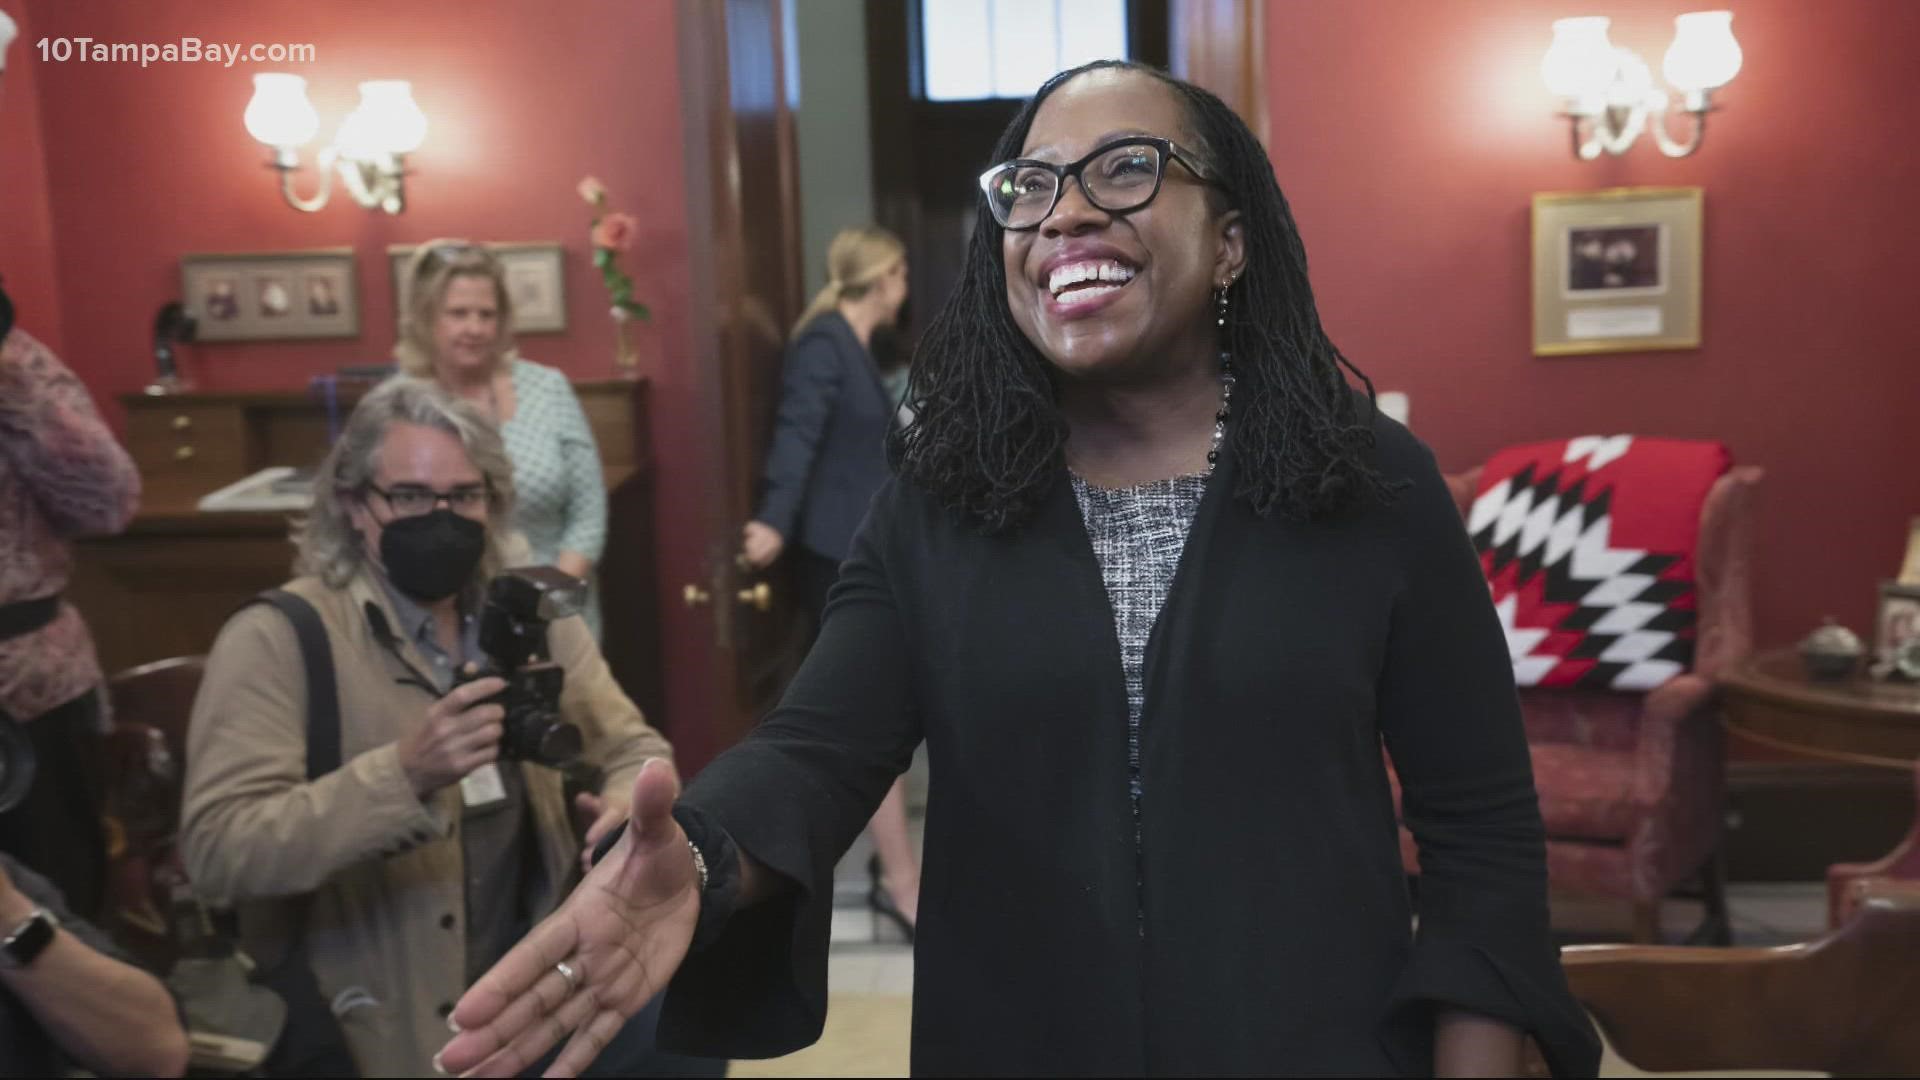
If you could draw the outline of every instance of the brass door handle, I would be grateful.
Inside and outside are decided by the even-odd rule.
[[[683,586],[682,598],[687,608],[694,608],[708,604],[711,599],[711,593],[695,584],[689,583]]]
[[[177,448],[174,453],[175,460],[185,461],[195,457],[195,450],[193,446],[189,445],[184,445]]]
[[[770,610],[772,605],[772,591],[770,585],[763,580],[751,588],[739,590],[737,594],[737,599],[740,604],[752,607],[761,612],[766,612]]]

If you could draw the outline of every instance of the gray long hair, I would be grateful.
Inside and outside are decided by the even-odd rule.
[[[366,395],[352,411],[339,438],[316,473],[311,509],[294,522],[293,540],[298,550],[294,574],[317,576],[331,588],[345,587],[367,560],[364,543],[349,514],[350,504],[363,498],[376,473],[378,453],[392,424],[407,423],[438,429],[458,437],[474,467],[481,472],[490,494],[487,551],[476,573],[475,585],[482,584],[506,565],[504,542],[515,499],[511,465],[497,427],[478,411],[429,380],[400,375],[388,379]]]

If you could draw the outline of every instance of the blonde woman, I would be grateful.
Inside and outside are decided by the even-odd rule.
[[[840,564],[849,554],[852,538],[872,499],[889,477],[883,445],[895,415],[895,403],[868,349],[876,329],[893,324],[908,294],[905,246],[892,233],[874,226],[839,231],[828,248],[829,280],[796,323],[785,357],[781,398],[763,476],[764,492],[757,517],[743,529],[743,556],[762,569],[784,555],[791,564],[799,602],[817,626]],[[917,908],[919,872],[907,825],[904,781],[897,779],[869,825],[877,856],[869,904],[912,937]]]
[[[483,246],[459,240],[439,240],[420,245],[407,271],[412,288],[395,356],[403,374],[432,379],[498,424],[512,466],[519,499],[513,525],[526,536],[534,560],[589,581],[606,539],[607,501],[601,464],[594,438],[566,375],[517,356],[512,329],[512,303],[501,262]],[[586,615],[597,638],[599,630],[598,597],[590,593]]]

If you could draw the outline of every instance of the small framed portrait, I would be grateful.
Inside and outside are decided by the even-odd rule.
[[[1567,285],[1562,295],[1570,299],[1581,299],[1583,294],[1596,293],[1607,296],[1636,295],[1658,295],[1664,287],[1661,253],[1664,230],[1661,226],[1628,225],[1569,229],[1567,236],[1568,263],[1564,276]]]
[[[227,322],[239,317],[239,304],[234,279],[229,276],[217,276],[206,280],[200,305],[203,321]]]
[[[286,277],[276,274],[260,276],[257,281],[258,312],[263,319],[278,319],[287,317],[292,312],[292,296]]]
[[[1565,355],[1699,347],[1700,339],[1700,250],[1702,197],[1700,188],[1623,188],[1597,192],[1536,194],[1532,213],[1534,354]]]
[[[1920,642],[1920,585],[1908,585],[1897,582],[1886,582],[1881,585],[1879,605],[1876,620],[1875,657],[1883,669],[1898,669],[1902,649]]]
[[[501,263],[513,309],[514,333],[519,334],[559,333],[568,329],[564,287],[564,249],[561,244],[548,242],[489,243],[484,245]],[[406,278],[415,249],[415,245],[393,245],[388,248],[390,271],[394,285],[395,309],[399,314],[408,311],[413,283]]]
[[[330,317],[338,314],[340,309],[340,287],[334,275],[322,272],[315,272],[307,274],[305,294],[308,314],[315,317]]]
[[[351,247],[292,252],[188,255],[181,258],[182,291],[191,314],[199,320],[198,340],[207,342],[281,340],[355,337],[360,334],[356,266]]]

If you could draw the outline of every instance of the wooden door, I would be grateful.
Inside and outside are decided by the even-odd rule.
[[[715,751],[736,743],[771,705],[797,662],[799,628],[780,568],[763,578],[736,564],[742,526],[752,515],[776,397],[785,334],[801,305],[800,237],[785,0],[679,0],[679,45],[690,236],[691,308],[697,398],[708,443],[698,456],[706,537],[705,565],[700,580],[685,582],[669,602],[690,604],[710,619],[717,715],[688,719],[707,728]]]
[[[866,0],[870,118],[876,222],[899,235],[907,247],[912,291],[897,333],[876,335],[875,352],[883,364],[902,360],[957,286],[980,198],[976,177],[990,165],[993,145],[1024,102],[1010,97],[972,101],[930,101],[919,81],[922,69],[917,53],[923,45],[917,4],[891,0]],[[1164,68],[1168,62],[1168,0],[1129,0],[1127,6],[1129,57]]]
[[[1265,20],[1267,5],[1257,0],[1170,0],[1171,71],[1177,76],[1212,91],[1239,114],[1263,145],[1268,145],[1268,108],[1265,93]]]
[[[707,442],[691,467],[698,468],[707,551],[699,580],[685,581],[667,602],[693,604],[711,635],[714,715],[673,721],[705,729],[693,742],[716,751],[738,741],[774,701],[796,665],[807,628],[799,624],[781,568],[762,578],[735,564],[741,526],[752,515],[775,403],[785,334],[802,305],[797,158],[792,114],[796,89],[786,0],[678,0],[679,50],[690,239],[690,309],[697,401]],[[867,6],[877,218],[907,239],[915,284],[914,323],[924,323],[945,299],[976,201],[971,181],[1018,102],[965,103],[929,108],[910,83],[911,6],[896,0],[871,0]],[[1167,0],[1134,0],[1130,5],[1135,56],[1153,62],[1167,61]],[[1196,40],[1232,37],[1225,26],[1208,24]]]

